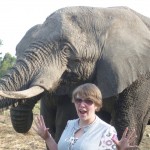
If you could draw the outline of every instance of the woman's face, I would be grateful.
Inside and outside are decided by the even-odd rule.
[[[94,122],[92,121],[95,120],[95,112],[97,108],[97,107],[92,100],[91,100],[87,98],[84,98],[83,100],[82,96],[77,95],[76,99],[74,101],[76,110],[79,117],[81,121],[87,124]]]

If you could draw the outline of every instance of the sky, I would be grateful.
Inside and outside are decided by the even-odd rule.
[[[0,5],[0,38],[2,41],[3,45],[0,46],[0,52],[2,52],[2,56],[4,56],[4,54],[8,52],[15,56],[15,50],[17,45],[22,38],[29,29],[34,25],[43,23],[47,17],[57,9],[69,6],[83,6],[102,7],[123,6],[127,6],[131,8],[148,17],[150,17],[149,1],[147,0],[1,0]]]

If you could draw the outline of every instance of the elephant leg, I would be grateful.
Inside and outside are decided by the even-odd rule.
[[[45,122],[46,127],[49,128],[49,131],[54,139],[55,139],[56,128],[55,127],[56,111],[56,100],[55,96],[51,95],[50,94],[45,92],[45,93],[41,100],[40,105],[40,113],[43,117]]]
[[[149,78],[141,77],[140,80],[137,81],[133,83],[130,87],[126,89],[120,94],[115,106],[115,112],[116,110],[115,117],[115,121],[114,119],[116,129],[117,129],[119,139],[120,138],[121,138],[123,132],[126,127],[129,127],[129,129],[134,128],[135,128],[137,136],[135,143],[135,144],[139,144],[142,138],[144,131],[149,119],[150,113],[150,80]]]
[[[114,114],[113,116],[114,112],[113,114],[114,110],[114,105],[116,101],[117,97],[118,96],[114,96],[112,97],[111,97],[103,99],[103,105],[102,109],[98,112],[96,114],[103,120],[108,123],[113,124],[113,121],[112,123],[114,116],[113,118]]]
[[[66,96],[60,96],[58,101],[57,102],[57,106],[56,121],[56,134],[55,138],[57,142],[58,142],[61,135],[67,123],[67,121],[72,119],[77,118],[76,110],[75,109],[74,105],[71,101],[71,98],[69,96],[65,95]]]
[[[108,123],[112,122],[111,121],[111,114],[108,112],[104,110],[100,110],[100,111],[95,113],[103,120]]]

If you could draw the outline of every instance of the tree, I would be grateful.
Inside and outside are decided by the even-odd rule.
[[[0,46],[3,45],[2,42],[1,38],[0,41]],[[0,59],[0,63],[1,65],[2,58],[1,56]],[[0,56],[2,54],[0,51]]]
[[[16,59],[13,55],[12,57],[10,53],[6,53],[2,61],[1,60],[0,69],[0,79],[5,73],[6,75],[7,70],[13,66],[16,61]]]
[[[2,59],[2,57],[0,56],[0,65],[1,65]],[[3,54],[1,53],[0,51],[0,55]]]

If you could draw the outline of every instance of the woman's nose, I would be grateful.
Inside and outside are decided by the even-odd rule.
[[[80,104],[80,106],[85,106],[87,104],[83,101],[81,101]]]

